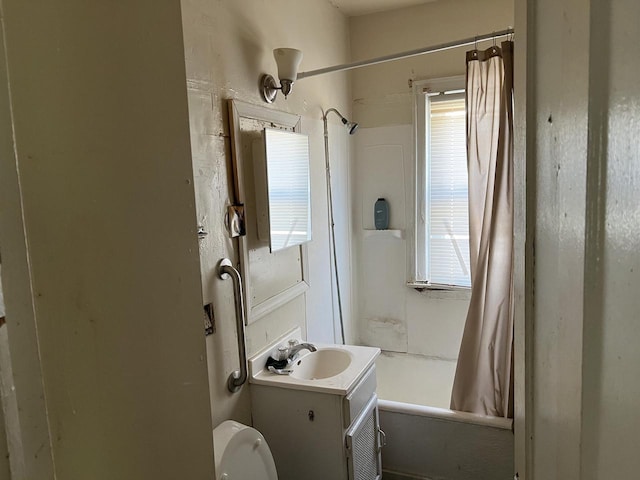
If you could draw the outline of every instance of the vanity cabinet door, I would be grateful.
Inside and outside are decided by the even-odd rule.
[[[380,442],[379,421],[377,403],[377,395],[373,394],[370,400],[363,410],[361,414],[354,422],[346,434],[347,465],[348,467],[349,480],[378,480],[382,479],[381,458],[380,452],[381,448]]]

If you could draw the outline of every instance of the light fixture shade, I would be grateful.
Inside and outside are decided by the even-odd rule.
[[[278,76],[280,80],[287,80],[293,82],[296,80],[297,76],[298,68],[302,60],[303,55],[301,51],[293,48],[278,48],[273,51],[278,69]]]

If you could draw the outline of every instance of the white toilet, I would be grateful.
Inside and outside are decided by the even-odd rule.
[[[262,434],[255,429],[231,420],[226,420],[213,430],[216,480],[277,480],[277,474],[274,461],[270,450]]]

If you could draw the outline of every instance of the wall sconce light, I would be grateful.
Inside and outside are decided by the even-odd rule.
[[[277,91],[281,89],[286,99],[292,88],[292,86],[297,77],[297,71],[303,56],[300,50],[289,48],[278,48],[273,51],[274,57],[276,61],[278,69],[278,76],[281,84],[279,87],[274,78],[268,74],[263,74],[260,81],[262,97],[268,103],[273,103],[277,95]]]

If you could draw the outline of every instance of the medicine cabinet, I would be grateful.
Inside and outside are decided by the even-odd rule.
[[[311,213],[309,147],[308,135],[281,129],[265,128],[262,133],[262,139],[254,142],[253,150],[255,183],[258,212],[258,234],[261,239],[268,240],[271,253],[287,248],[303,244],[311,240]]]
[[[288,303],[295,301],[308,290],[306,243],[311,237],[309,172],[310,168],[308,136],[300,134],[300,116],[234,100],[229,100],[229,113],[233,167],[234,192],[231,203],[243,207],[246,226],[246,234],[238,237],[239,265],[242,275],[247,325],[255,322]],[[288,218],[277,210],[283,202],[291,212]],[[274,238],[270,236],[270,216],[274,221]],[[262,152],[261,158],[256,159],[256,152]],[[274,166],[273,172],[270,165],[272,157]],[[269,200],[269,194],[273,195],[274,201]],[[267,149],[274,150],[267,156]],[[276,220],[281,217],[288,220]]]

